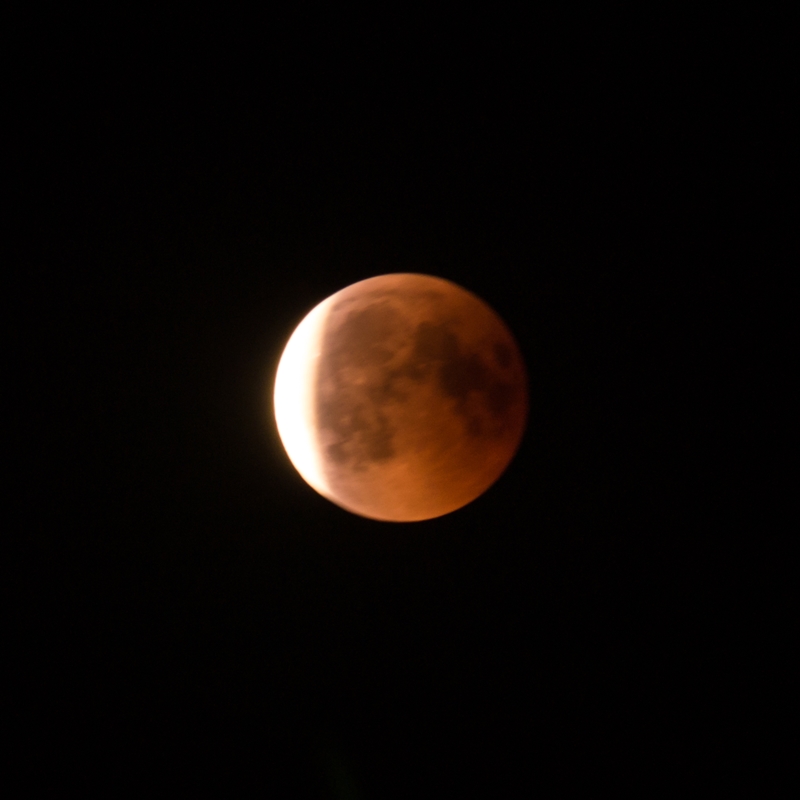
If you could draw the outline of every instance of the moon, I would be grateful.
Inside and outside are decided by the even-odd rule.
[[[486,491],[506,469],[521,441],[528,413],[527,377],[522,356],[511,332],[496,312],[477,296],[450,281],[422,274],[398,273],[369,278],[342,289],[312,309],[293,332],[281,356],[274,383],[273,406],[280,438],[293,465],[312,488],[334,503],[355,514],[381,521],[410,522],[440,517],[466,505]]]

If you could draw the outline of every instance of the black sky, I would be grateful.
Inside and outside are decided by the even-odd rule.
[[[759,287],[740,305],[744,268],[755,259],[769,267],[756,186],[769,186],[779,170],[767,131],[776,113],[750,62],[748,41],[694,24],[664,18],[559,20],[549,14],[426,19],[404,16],[346,20],[298,11],[293,19],[151,17],[80,25],[72,18],[26,28],[12,102],[14,142],[8,160],[14,222],[10,330],[15,417],[9,423],[12,521],[3,571],[10,663],[1,711],[17,742],[20,784],[85,785],[92,791],[164,779],[169,787],[213,786],[218,796],[346,797],[351,778],[364,797],[591,796],[630,781],[655,797],[668,780],[689,781],[729,754],[748,671],[735,668],[740,632],[753,624],[748,590],[757,572],[743,510],[731,501],[748,435],[741,424]],[[314,494],[294,472],[279,443],[267,399],[281,349],[296,324],[319,300],[357,280],[391,271],[419,271],[451,279],[488,300],[515,332],[529,368],[532,413],[522,447],[507,473],[483,498],[445,518],[412,525],[384,525],[350,515]]]

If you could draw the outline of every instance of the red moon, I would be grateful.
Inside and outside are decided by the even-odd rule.
[[[323,496],[355,514],[382,521],[417,521],[438,517],[461,508],[485,492],[503,473],[518,448],[525,427],[528,408],[527,380],[523,360],[513,336],[499,316],[478,297],[450,281],[422,274],[402,273],[374,277],[348,286],[320,303],[301,322],[287,344],[277,370],[273,399],[277,426],[287,454],[304,479]]]

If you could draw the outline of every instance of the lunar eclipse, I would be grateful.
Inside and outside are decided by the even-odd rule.
[[[526,371],[518,346],[504,321],[480,298],[448,280],[420,274],[400,273],[373,277],[344,288],[314,307],[293,332],[280,359],[274,386],[274,411],[280,437],[292,463],[307,483],[326,498],[350,512],[376,520],[404,522],[432,519],[459,509],[485,492],[503,473],[518,448],[526,423],[528,404]]]

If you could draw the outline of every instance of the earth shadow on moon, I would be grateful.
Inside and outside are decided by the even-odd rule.
[[[475,499],[497,480],[513,457],[524,430],[528,408],[526,375],[523,360],[512,334],[497,314],[479,298],[449,281],[424,275],[398,274],[374,277],[349,286],[332,297],[321,339],[314,398],[319,455],[330,500],[358,514],[381,520],[406,521],[427,519],[451,512]]]

